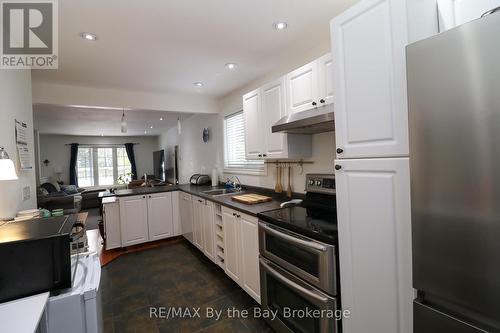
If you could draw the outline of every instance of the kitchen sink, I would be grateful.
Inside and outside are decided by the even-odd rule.
[[[241,190],[233,189],[230,188],[226,189],[217,189],[205,191],[201,192],[204,194],[212,196],[220,196],[232,194],[236,194],[243,193]]]

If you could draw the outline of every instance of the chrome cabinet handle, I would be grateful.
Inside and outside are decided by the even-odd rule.
[[[267,224],[261,223],[260,226],[261,227],[268,233],[285,240],[303,247],[312,249],[323,252],[326,252],[327,250],[326,246],[321,245],[315,242],[305,240],[286,234],[268,226]]]
[[[283,276],[276,271],[267,263],[261,259],[260,264],[265,268],[268,273],[281,282],[286,285],[302,294],[307,296],[322,303],[328,303],[328,298],[327,298],[305,288]]]

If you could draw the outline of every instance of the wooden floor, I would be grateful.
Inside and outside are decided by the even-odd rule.
[[[107,250],[103,250],[101,256],[101,265],[104,266],[108,264],[122,255],[129,253],[139,252],[167,245],[171,245],[180,242],[184,241],[183,237],[174,237],[168,239],[151,242],[122,248]]]

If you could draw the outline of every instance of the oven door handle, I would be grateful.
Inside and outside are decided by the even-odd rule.
[[[293,289],[298,291],[304,295],[308,297],[324,304],[328,303],[329,299],[305,288],[283,276],[276,271],[268,264],[264,261],[260,259],[260,264],[265,268],[267,272],[282,283]]]
[[[319,244],[315,242],[304,240],[287,234],[270,227],[266,224],[261,222],[260,226],[264,229],[265,232],[273,235],[280,238],[288,241],[295,244],[299,245],[303,247],[310,248],[318,251],[325,252],[327,251],[327,247]]]

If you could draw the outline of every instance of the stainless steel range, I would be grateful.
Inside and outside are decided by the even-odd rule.
[[[333,175],[319,174],[308,174],[306,178],[306,199],[300,204],[285,204],[279,209],[259,214],[259,240],[261,291],[262,308],[277,313],[277,319],[268,322],[277,332],[330,333],[338,332],[338,321],[330,315],[337,311],[338,299],[337,227],[335,195],[335,180]]]

